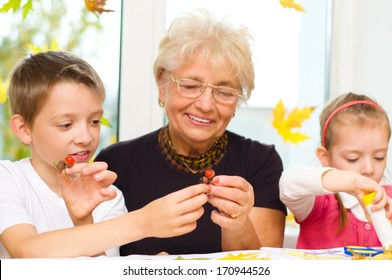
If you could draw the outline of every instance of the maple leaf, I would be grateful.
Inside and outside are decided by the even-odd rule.
[[[281,5],[285,8],[292,8],[298,11],[299,11],[303,12],[304,10],[305,9],[301,6],[302,5],[294,2],[296,1],[292,0],[279,0]]]
[[[292,129],[297,129],[302,127],[302,122],[310,118],[313,111],[314,111],[315,107],[304,107],[300,109],[296,107],[288,114],[287,118],[285,118],[287,112],[281,99],[279,101],[273,110],[273,123],[272,121],[273,126],[283,138],[284,142],[289,141],[295,144],[307,140],[309,136],[301,133],[297,131],[298,132],[293,132]]]

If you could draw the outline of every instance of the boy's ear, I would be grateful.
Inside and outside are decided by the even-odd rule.
[[[25,122],[23,117],[18,114],[16,114],[11,117],[10,122],[10,126],[13,131],[15,134],[23,144],[29,145],[31,142],[30,130],[28,126]]]
[[[323,167],[327,167],[331,166],[328,152],[325,147],[321,146],[319,146],[316,151],[316,154]]]

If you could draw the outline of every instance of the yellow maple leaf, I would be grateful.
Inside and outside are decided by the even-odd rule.
[[[42,46],[38,46],[31,44],[27,44],[27,48],[33,53],[45,52],[46,51],[53,50],[51,51],[58,50],[59,50],[59,47],[56,38],[54,38],[49,46],[46,44],[45,44]]]
[[[7,80],[3,82],[0,76],[0,104],[5,103],[7,100],[7,95],[6,93],[9,85],[9,81],[7,78]]]
[[[300,109],[296,107],[290,112],[288,114],[287,118],[285,118],[287,112],[281,99],[279,101],[273,110],[273,126],[283,138],[284,142],[289,141],[295,144],[306,140],[310,137],[297,131],[295,132],[291,130],[297,129],[302,127],[302,122],[310,118],[313,111],[314,111],[315,107],[304,107]]]
[[[279,0],[281,5],[285,8],[292,8],[298,11],[299,11],[303,12],[304,10],[304,9],[301,4],[295,3],[295,1],[293,0]]]

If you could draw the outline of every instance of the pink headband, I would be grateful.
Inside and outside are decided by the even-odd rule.
[[[334,116],[338,114],[340,112],[348,107],[359,104],[364,104],[376,107],[377,108],[380,106],[375,103],[370,101],[362,100],[356,100],[344,104],[335,109],[330,115],[326,121],[323,128],[322,137],[322,146],[325,147],[326,136],[326,132],[329,125]]]

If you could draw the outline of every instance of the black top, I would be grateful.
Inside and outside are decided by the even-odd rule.
[[[138,138],[116,143],[102,150],[95,160],[107,162],[109,170],[116,172],[118,177],[114,184],[123,192],[128,211],[139,209],[156,199],[183,188],[198,183],[202,174],[195,174],[178,170],[165,159],[158,144],[158,130]],[[276,209],[286,212],[286,208],[279,198],[279,190],[278,185],[283,167],[281,159],[273,145],[266,145],[243,137],[228,131],[228,139],[227,151],[221,161],[213,168],[216,175],[237,175],[246,179],[254,187],[255,201],[255,206]],[[203,215],[197,222],[197,227],[194,231],[178,237],[168,238],[148,238],[125,245],[120,248],[120,254],[123,256],[131,254],[156,254],[163,251],[172,254],[189,254],[221,252],[221,232],[220,227],[211,221],[210,216],[213,207],[208,203],[204,205],[205,211]]]

